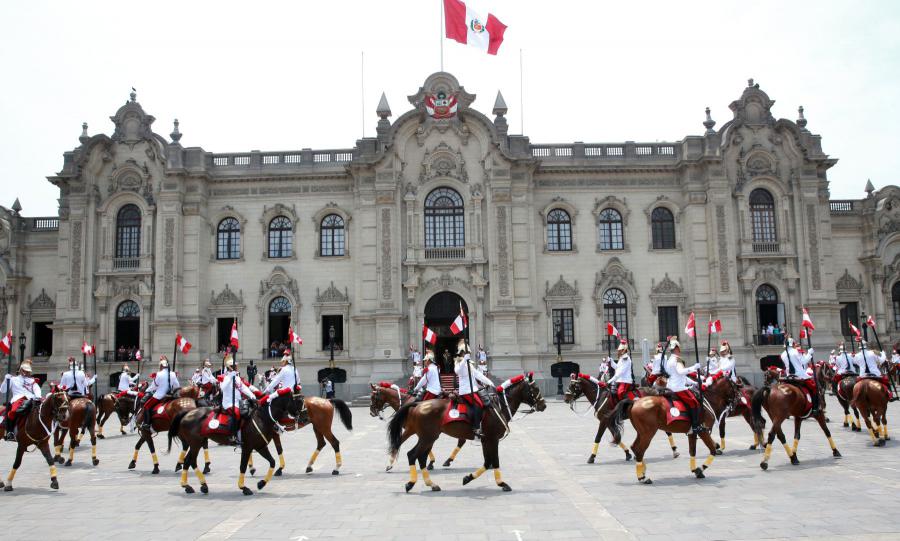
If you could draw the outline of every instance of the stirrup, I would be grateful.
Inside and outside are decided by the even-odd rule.
[[[473,429],[473,433],[474,437],[480,440],[484,437],[483,431],[482,431],[481,427],[477,427],[479,428]]]
[[[7,430],[3,440],[12,442],[16,441],[16,434],[14,430],[12,431]]]

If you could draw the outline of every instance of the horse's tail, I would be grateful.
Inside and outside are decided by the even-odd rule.
[[[339,414],[342,423],[347,430],[352,430],[352,413],[346,402],[340,399],[328,399],[332,403]]]
[[[756,391],[751,398],[751,406],[754,423],[761,430],[765,425],[765,420],[762,415],[762,407],[764,402],[768,399],[771,389],[769,385],[765,385]]]
[[[408,416],[411,410],[416,404],[414,401],[400,407],[400,408],[390,421],[388,425],[389,446],[389,450],[392,455],[396,453],[400,449],[402,432]]]
[[[177,413],[172,421],[172,422],[168,431],[168,445],[166,453],[170,453],[173,440],[177,435],[179,431],[182,420],[186,416],[189,411],[182,411]]]
[[[606,415],[605,420],[607,427],[613,435],[613,443],[617,445],[621,442],[622,434],[622,428],[624,421],[629,418],[631,408],[634,400],[626,399],[619,402],[615,408]]]
[[[96,415],[97,411],[95,405],[91,402],[87,401],[85,408],[85,416],[83,420],[81,428],[88,429],[92,429],[96,422]]]

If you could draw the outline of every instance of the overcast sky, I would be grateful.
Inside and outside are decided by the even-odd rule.
[[[440,0],[241,2],[48,2],[4,2],[0,10],[0,62],[4,73],[0,107],[0,182],[3,188],[0,204],[9,207],[18,195],[27,215],[56,215],[58,193],[44,178],[60,170],[63,152],[77,146],[82,122],[89,122],[89,134],[113,132],[109,118],[126,100],[133,85],[145,110],[156,117],[155,131],[168,137],[174,117],[181,121],[182,144],[216,152],[352,147],[360,135],[373,136],[378,98],[384,90],[396,118],[410,107],[407,99],[440,64]],[[524,132],[535,143],[671,141],[703,133],[704,107],[709,106],[719,128],[732,116],[727,104],[739,97],[751,76],[775,101],[775,118],[797,119],[797,106],[804,105],[810,131],[823,135],[823,151],[841,161],[829,172],[832,198],[862,197],[867,177],[878,187],[900,182],[900,133],[897,129],[900,82],[900,3],[894,1],[656,2],[469,0],[470,6],[484,15],[490,11],[509,27],[497,57],[454,42],[444,41],[444,66],[477,98],[473,106],[489,115],[498,88],[507,100],[511,133],[519,133],[524,115]],[[520,95],[519,50],[524,50],[524,100]],[[361,88],[361,54],[364,50],[364,93]]]

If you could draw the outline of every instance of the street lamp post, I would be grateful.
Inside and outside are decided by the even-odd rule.
[[[20,356],[19,361],[20,365],[23,362],[25,353],[26,345],[26,336],[24,332],[22,332],[19,337],[19,344]]]
[[[330,325],[328,333],[329,335],[329,343],[330,355],[329,368],[333,370],[335,367],[334,361],[335,329],[333,325]]]
[[[561,354],[562,332],[560,322],[554,322],[554,338],[556,346],[557,352],[557,362],[561,362],[562,359]],[[563,380],[561,376],[558,376],[558,385],[557,394],[562,396],[563,392]]]

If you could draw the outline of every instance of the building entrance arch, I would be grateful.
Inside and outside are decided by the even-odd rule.
[[[426,303],[424,313],[425,325],[437,335],[437,342],[433,347],[436,363],[441,369],[441,373],[453,373],[454,365],[453,360],[457,350],[457,343],[460,338],[469,339],[469,325],[460,333],[455,336],[450,327],[462,310],[468,320],[469,309],[464,299],[459,295],[450,291],[442,291],[432,296]],[[432,348],[431,344],[424,342],[423,347]]]

